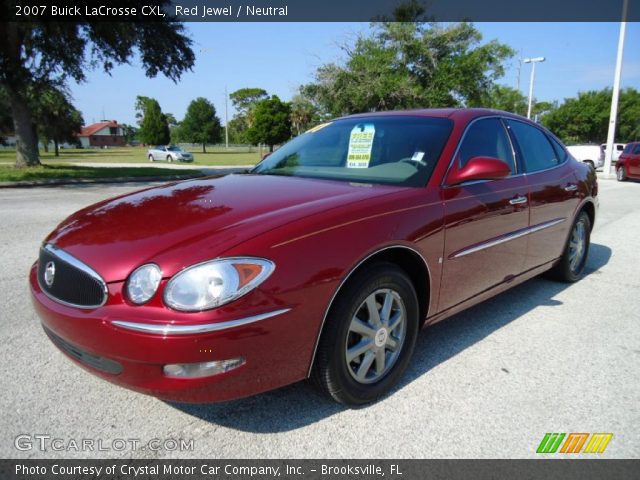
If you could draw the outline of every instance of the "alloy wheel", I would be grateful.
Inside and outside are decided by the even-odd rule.
[[[405,340],[406,334],[407,315],[405,306],[399,294],[392,289],[379,289],[368,296],[357,309],[350,322],[345,348],[345,357],[349,373],[358,383],[368,384],[377,382],[389,372],[399,357]]]
[[[572,232],[569,247],[569,264],[571,271],[576,272],[579,268],[584,258],[586,247],[587,236],[586,227],[583,221],[581,220],[576,223]]]

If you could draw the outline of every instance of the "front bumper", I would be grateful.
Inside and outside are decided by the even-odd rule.
[[[185,315],[155,306],[132,306],[121,300],[122,282],[109,284],[109,299],[106,305],[92,310],[84,310],[59,304],[45,295],[38,285],[35,264],[30,273],[30,283],[33,303],[46,332],[57,347],[85,369],[113,383],[167,400],[186,402],[210,402],[231,400],[273,389],[305,378],[315,340],[302,333],[296,326],[298,321],[295,309],[270,301],[263,295],[252,300],[238,301],[240,305],[191,315],[197,321],[185,322]],[[204,378],[171,378],[164,375],[163,366],[167,364],[205,362],[230,359],[242,356],[246,361],[242,366],[224,373]],[[175,329],[142,331],[134,328],[146,325],[169,325]],[[145,322],[145,316],[155,320]]]

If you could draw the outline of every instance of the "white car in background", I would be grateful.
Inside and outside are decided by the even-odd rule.
[[[148,150],[147,154],[149,161],[164,160],[168,162],[178,161],[185,162],[193,162],[193,156],[190,152],[186,152],[176,145],[159,145]]]
[[[616,163],[623,151],[626,145],[627,144],[619,143],[613,143],[613,148],[612,163]],[[604,156],[606,148],[606,144],[601,144],[600,149],[601,147],[602,154],[604,160]]]
[[[604,152],[599,145],[573,145],[571,146],[567,146],[567,149],[572,156],[576,159],[591,166],[592,168],[597,169],[604,166]]]

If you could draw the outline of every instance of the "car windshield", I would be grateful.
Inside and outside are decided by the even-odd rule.
[[[351,182],[421,187],[425,185],[430,177],[452,129],[452,121],[443,118],[404,116],[377,116],[343,119],[319,125],[289,142],[258,164],[251,173],[318,178]]]
[[[167,147],[167,150],[170,151],[178,152],[182,151],[181,148],[175,145],[171,145]]]

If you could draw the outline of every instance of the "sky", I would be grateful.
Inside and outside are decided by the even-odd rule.
[[[121,123],[135,124],[134,104],[136,96],[141,95],[157,98],[164,112],[170,112],[181,121],[190,101],[201,96],[213,102],[223,123],[225,118],[225,87],[229,93],[244,87],[260,87],[289,101],[300,85],[312,81],[315,70],[323,64],[345,58],[339,46],[353,44],[358,35],[370,32],[369,23],[186,23],[186,29],[193,40],[196,59],[193,71],[185,73],[177,85],[162,76],[148,79],[136,58],[130,64],[116,67],[109,75],[100,70],[89,71],[86,83],[69,85],[76,106],[83,114],[86,125],[104,118],[116,120]],[[497,83],[517,87],[518,58],[545,56],[546,62],[537,65],[534,96],[539,100],[555,101],[574,96],[579,92],[613,86],[620,23],[474,23],[483,35],[483,42],[495,39],[510,46],[520,53],[506,64],[506,74]],[[622,77],[622,87],[640,88],[640,23],[628,23]],[[521,65],[520,91],[528,95],[530,65]],[[234,114],[229,101],[229,119]]]

